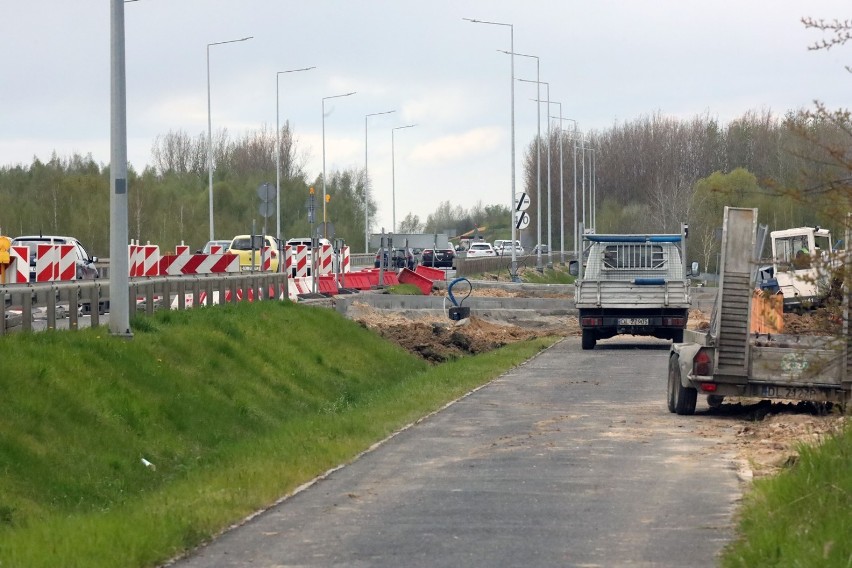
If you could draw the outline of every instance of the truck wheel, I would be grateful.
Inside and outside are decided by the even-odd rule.
[[[668,408],[670,412],[680,415],[690,415],[694,414],[697,400],[697,390],[693,388],[687,388],[682,386],[679,364],[679,356],[676,354],[672,354],[669,361],[668,378]]]
[[[682,329],[677,329],[672,332],[672,339],[673,343],[683,343],[684,335],[684,330]]]
[[[582,332],[582,350],[589,350],[594,349],[596,342],[596,338],[593,330],[584,329]]]

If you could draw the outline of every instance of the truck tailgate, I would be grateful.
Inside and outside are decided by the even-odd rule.
[[[631,280],[583,280],[578,283],[576,293],[576,304],[578,308],[592,308],[596,307],[621,308],[663,307],[689,308],[690,304],[689,293],[687,287],[683,281],[668,281],[663,284],[656,284],[650,285],[638,284]]]

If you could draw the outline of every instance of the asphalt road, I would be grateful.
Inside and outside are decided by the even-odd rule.
[[[616,338],[599,343],[593,351],[581,351],[578,339],[567,339],[484,387],[390,439],[372,451],[175,564],[181,567],[364,566],[377,567],[714,566],[717,554],[732,535],[732,515],[741,491],[730,456],[713,449],[717,440],[697,435],[706,417],[677,417],[664,407],[668,342]]]

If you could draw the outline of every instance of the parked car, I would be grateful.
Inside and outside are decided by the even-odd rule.
[[[412,248],[404,249],[393,248],[390,252],[390,260],[388,257],[388,248],[382,248],[376,254],[374,264],[374,268],[380,268],[383,260],[384,269],[392,268],[396,269],[407,268],[410,270],[414,270],[416,263],[414,252]]]
[[[455,260],[455,251],[451,248],[444,249],[425,249],[422,251],[420,264],[431,267],[440,268],[452,268]]]
[[[262,260],[261,253],[262,246],[267,246],[271,248],[270,271],[277,272],[279,265],[279,240],[273,236],[267,235],[264,237],[260,235],[238,235],[233,238],[228,247],[227,252],[238,255],[239,257],[240,271],[260,270]]]
[[[196,251],[197,254],[210,254],[213,246],[217,246],[221,247],[221,251],[224,252],[228,251],[232,241],[230,240],[211,240],[206,243],[203,248]]]
[[[12,246],[28,246],[30,259],[30,282],[36,282],[36,268],[37,246],[40,244],[55,244],[53,245],[65,244],[74,246],[74,250],[76,269],[76,279],[81,280],[92,279],[96,279],[100,277],[99,271],[95,265],[98,259],[90,255],[83,246],[76,238],[65,236],[38,236],[20,236],[11,241]]]
[[[467,252],[467,258],[477,258],[497,256],[497,253],[491,244],[486,242],[476,242],[471,245]]]

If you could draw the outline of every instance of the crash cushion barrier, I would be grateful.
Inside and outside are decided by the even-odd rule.
[[[160,258],[159,265],[160,273],[164,275],[190,275],[199,274],[232,273],[239,272],[239,255],[227,253],[225,254],[193,254],[165,255]]]
[[[361,271],[362,273],[366,274],[370,280],[371,286],[379,286],[379,279],[380,269],[366,269]],[[398,278],[395,272],[386,270],[384,273],[384,285],[395,285],[399,284]]]
[[[427,266],[422,265],[418,265],[414,268],[416,273],[427,278],[433,282],[437,281],[441,281],[446,279],[446,271],[439,269]]]
[[[399,272],[398,279],[400,283],[411,284],[419,288],[423,295],[430,295],[433,283],[433,281],[418,273],[407,268],[404,268]]]
[[[750,333],[767,334],[779,334],[784,332],[783,305],[783,293],[772,294],[761,290],[754,290],[752,299],[750,323]]]

